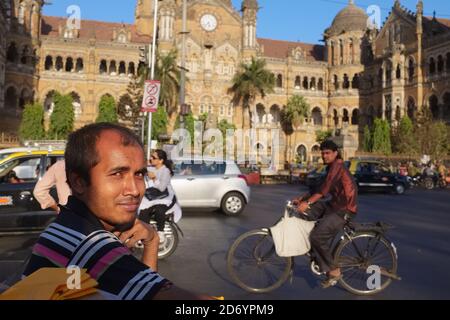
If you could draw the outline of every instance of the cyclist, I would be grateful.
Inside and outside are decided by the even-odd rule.
[[[338,151],[338,147],[333,141],[329,140],[322,143],[320,148],[324,164],[328,166],[326,179],[317,193],[311,196],[307,195],[295,200],[298,205],[298,211],[307,216],[308,220],[320,220],[312,231],[310,236],[312,251],[313,255],[320,267],[322,272],[327,273],[327,279],[321,283],[323,288],[328,288],[335,285],[342,277],[340,268],[335,264],[331,250],[330,243],[343,228],[348,220],[352,219],[357,214],[357,191],[355,182]],[[331,195],[331,200],[324,202],[319,200]]]

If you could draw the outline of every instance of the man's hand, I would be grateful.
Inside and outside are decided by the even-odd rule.
[[[298,212],[302,214],[307,216],[306,209],[307,211],[310,207],[308,203],[306,202],[301,202],[297,209]]]
[[[149,178],[153,180],[156,179],[156,176],[154,172],[150,171],[147,173],[147,174]]]
[[[136,218],[134,226],[130,229],[122,233],[115,233],[115,235],[119,237],[119,239],[123,244],[129,248],[134,248],[138,241],[142,241],[144,244],[144,246],[150,245],[154,242],[159,243],[159,238],[154,228],[150,225]]]

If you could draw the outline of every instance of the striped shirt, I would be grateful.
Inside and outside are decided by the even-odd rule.
[[[23,276],[28,276],[42,268],[64,268],[70,266],[77,266],[83,269],[87,269],[90,276],[98,282],[98,289],[104,292],[110,297],[120,300],[150,300],[168,281],[133,256],[128,248],[123,245],[115,235],[105,230],[102,224],[83,202],[74,197],[70,197],[67,206],[62,207],[61,213],[56,219],[40,236],[32,251],[32,256]]]

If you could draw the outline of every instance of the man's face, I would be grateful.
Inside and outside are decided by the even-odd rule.
[[[146,170],[146,166],[144,153],[141,147],[132,145],[128,146],[123,146],[121,141],[122,137],[116,132],[111,130],[103,132],[97,142],[96,147],[100,162],[90,171],[90,176],[91,184],[88,186],[84,186],[84,193],[80,196],[89,208],[101,221],[105,226],[108,231],[112,231],[117,230],[121,231],[129,229],[134,223],[140,203],[144,195],[145,189],[144,177]]]
[[[322,150],[321,155],[322,153],[322,157],[324,164],[330,164],[335,161],[338,155],[338,153],[339,152],[330,150],[324,149],[326,150]]]

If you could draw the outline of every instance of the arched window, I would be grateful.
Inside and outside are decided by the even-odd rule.
[[[278,105],[273,105],[270,110],[270,112],[272,123],[276,124],[277,123],[280,121],[280,109]]]
[[[331,42],[331,63],[333,67],[335,64],[335,47],[334,42]]]
[[[79,73],[83,71],[84,69],[84,65],[83,60],[82,58],[78,58],[76,62],[76,72],[80,72]]]
[[[280,73],[279,75],[278,73],[277,78],[276,84],[278,88],[282,88],[283,86],[283,77]]]
[[[349,113],[347,109],[344,109],[343,112],[343,123],[348,123],[350,122]]]
[[[337,109],[333,110],[333,117],[334,123],[336,127],[339,125],[339,116],[337,110],[335,110]]]
[[[439,117],[439,109],[438,98],[434,95],[429,98],[429,104],[430,110],[432,114],[434,119],[438,119]]]
[[[347,74],[344,74],[343,83],[343,88],[345,89],[349,89],[350,85],[349,78]]]
[[[324,87],[323,78],[319,78],[318,85],[318,89],[319,91],[323,91],[324,89]]]
[[[63,58],[60,56],[59,55],[56,59],[56,63],[55,66],[57,71],[59,71],[63,70],[64,66]]]
[[[408,75],[409,81],[413,81],[414,80],[415,72],[415,66],[414,61],[411,57],[408,62]]]
[[[359,89],[359,75],[357,74],[355,74],[352,80],[352,88],[355,89]]]
[[[395,120],[398,122],[400,122],[401,118],[401,111],[400,106],[396,106],[395,116]]]
[[[49,113],[50,114],[53,112],[54,108],[54,98],[57,93],[56,91],[52,90],[46,96],[44,100],[44,111]]]
[[[401,79],[401,68],[400,64],[397,65],[396,74],[396,79]]]
[[[53,68],[53,60],[52,56],[47,56],[45,60],[45,70],[52,70]]]
[[[107,72],[107,61],[105,60],[101,60],[101,62],[99,68],[99,73],[102,74],[106,74]]]
[[[295,89],[300,89],[301,87],[301,78],[300,76],[296,76],[295,81]]]
[[[109,70],[109,74],[111,75],[115,75],[117,74],[117,70],[116,61],[114,60],[113,59],[110,63]]]
[[[265,110],[265,106],[261,104],[258,104],[256,108],[257,116],[257,123],[260,124],[264,124],[267,120],[266,112]]]
[[[121,61],[119,65],[119,75],[125,75],[126,73],[126,65],[124,61]]]
[[[358,125],[359,123],[359,111],[360,110],[356,109],[355,110],[354,109],[352,113],[351,124],[354,125]]]
[[[429,72],[432,76],[436,71],[436,67],[435,60],[434,58],[430,58],[429,65]]]
[[[5,97],[5,107],[8,109],[14,110],[17,108],[18,98],[18,94],[15,88],[14,87],[10,87],[6,90]]]
[[[18,51],[15,43],[13,41],[8,48],[7,55],[7,60],[14,63],[18,61]]]
[[[72,98],[72,104],[74,111],[75,118],[78,118],[82,113],[81,99],[78,93],[73,91],[69,94]]]
[[[353,64],[355,60],[354,58],[355,54],[354,49],[354,43],[353,39],[350,39],[349,47],[350,57],[350,63]]]
[[[392,70],[390,65],[386,67],[386,84],[389,85],[391,84],[392,80]]]
[[[323,121],[322,112],[320,108],[319,107],[315,107],[317,108],[314,108],[311,114],[312,119],[315,126],[321,126],[323,125]]]
[[[311,78],[310,88],[313,90],[317,89],[316,88],[316,78],[314,77]]]
[[[297,149],[297,156],[298,156],[300,161],[302,162],[306,162],[307,160],[307,149],[304,145],[300,145]]]
[[[415,100],[411,97],[409,97],[407,104],[407,114],[409,118],[413,121],[415,120],[416,114],[416,109]]]
[[[438,57],[437,65],[437,69],[438,73],[440,73],[444,71],[444,60],[442,56],[440,54]]]
[[[304,77],[303,84],[303,89],[308,90],[309,88],[309,84],[308,77]]]
[[[73,58],[69,57],[68,57],[66,61],[65,71],[68,72],[72,72],[74,68]]]
[[[131,75],[135,75],[135,66],[134,62],[130,62],[128,68],[128,74]]]
[[[340,55],[339,60],[340,64],[343,64],[344,60],[344,45],[342,40],[339,40],[340,50]]]
[[[338,77],[339,76],[335,75],[333,77],[333,81],[335,89],[335,90],[339,90],[339,82]]]
[[[20,60],[22,64],[27,65],[29,63],[30,57],[31,56],[29,47],[26,45],[25,45],[22,51],[21,60]]]

